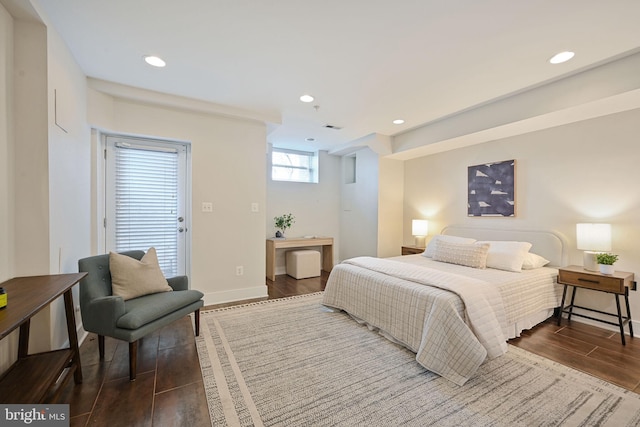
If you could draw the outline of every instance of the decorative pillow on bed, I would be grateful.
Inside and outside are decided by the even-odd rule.
[[[452,243],[469,244],[476,242],[476,240],[471,238],[467,238],[454,236],[444,235],[437,235],[432,237],[422,255],[426,257],[432,258],[434,254],[437,241],[444,241]]]
[[[528,270],[540,268],[550,263],[550,261],[541,256],[534,253],[528,252],[525,257],[522,267],[523,270]]]
[[[525,258],[532,244],[528,242],[504,241],[483,241],[477,243],[486,243],[490,244],[489,252],[486,263],[487,267],[492,268],[515,272],[520,272],[522,268]]]
[[[120,296],[125,300],[132,299],[141,296],[154,293],[172,291],[160,268],[155,248],[151,247],[140,260],[124,255],[112,252],[109,255],[109,265],[112,278],[112,294],[115,296]]]
[[[448,263],[483,269],[486,268],[487,257],[490,249],[490,244],[466,243],[455,243],[444,240],[440,240],[435,243],[435,248],[433,260]]]

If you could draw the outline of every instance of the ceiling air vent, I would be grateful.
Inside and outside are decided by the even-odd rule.
[[[341,127],[329,124],[326,124],[324,127],[328,129],[340,130],[342,129]]]

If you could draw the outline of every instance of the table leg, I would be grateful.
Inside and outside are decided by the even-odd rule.
[[[28,354],[29,341],[30,327],[30,319],[28,319],[20,325],[19,339],[18,352],[18,358],[25,358]]]
[[[276,255],[276,251],[275,246],[273,242],[267,239],[266,244],[266,278],[272,281],[275,281],[275,271]]]
[[[79,348],[77,335],[72,293],[72,288],[69,288],[64,294],[64,300],[70,348],[74,351],[72,363],[76,365],[76,368],[74,372],[74,380],[77,385],[83,382]]]
[[[330,273],[333,267],[333,246],[331,245],[324,245],[322,248],[323,255],[322,256],[323,270]]]
[[[628,296],[628,288],[624,296],[625,298],[625,303],[627,312],[627,316],[629,321],[628,323],[630,332],[630,336],[633,338],[634,337],[633,332],[632,321],[629,303]]]
[[[571,300],[568,317],[568,322],[570,322],[574,305],[575,298],[577,289],[578,288],[574,286],[573,288]]]
[[[568,285],[564,285],[564,288],[561,303],[560,309],[558,315],[557,325],[559,326],[561,325],[562,315],[564,310],[564,306]]]
[[[623,321],[622,320],[620,304],[619,299],[619,295],[615,294],[616,305],[617,309],[618,323],[619,321],[619,327],[621,335],[621,340],[623,345],[626,345],[625,338]]]

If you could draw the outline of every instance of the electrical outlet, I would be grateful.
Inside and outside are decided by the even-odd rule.
[[[244,274],[243,267],[244,266],[236,266],[236,275],[238,276],[242,276]]]
[[[259,212],[259,204],[257,203],[251,203],[251,211],[255,213]]]
[[[206,212],[208,213],[213,212],[213,206],[212,202],[202,202],[202,209],[201,207],[202,212]]]

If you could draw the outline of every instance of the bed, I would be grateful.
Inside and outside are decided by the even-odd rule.
[[[427,247],[428,257],[423,254],[382,259],[370,257],[360,257],[346,260],[334,267],[328,280],[323,297],[323,305],[346,311],[357,321],[366,324],[386,337],[416,353],[416,361],[427,369],[459,385],[470,379],[485,360],[501,356],[508,348],[506,341],[550,317],[561,302],[562,288],[556,281],[558,271],[555,267],[566,264],[565,238],[554,232],[519,230],[500,230],[454,226],[445,228],[440,235],[433,238]],[[473,268],[463,264],[474,265],[476,258],[487,261],[488,268]],[[530,264],[528,269],[521,269],[520,255]],[[541,266],[540,259],[548,260],[547,266]],[[517,248],[519,256],[513,256],[512,249]]]

